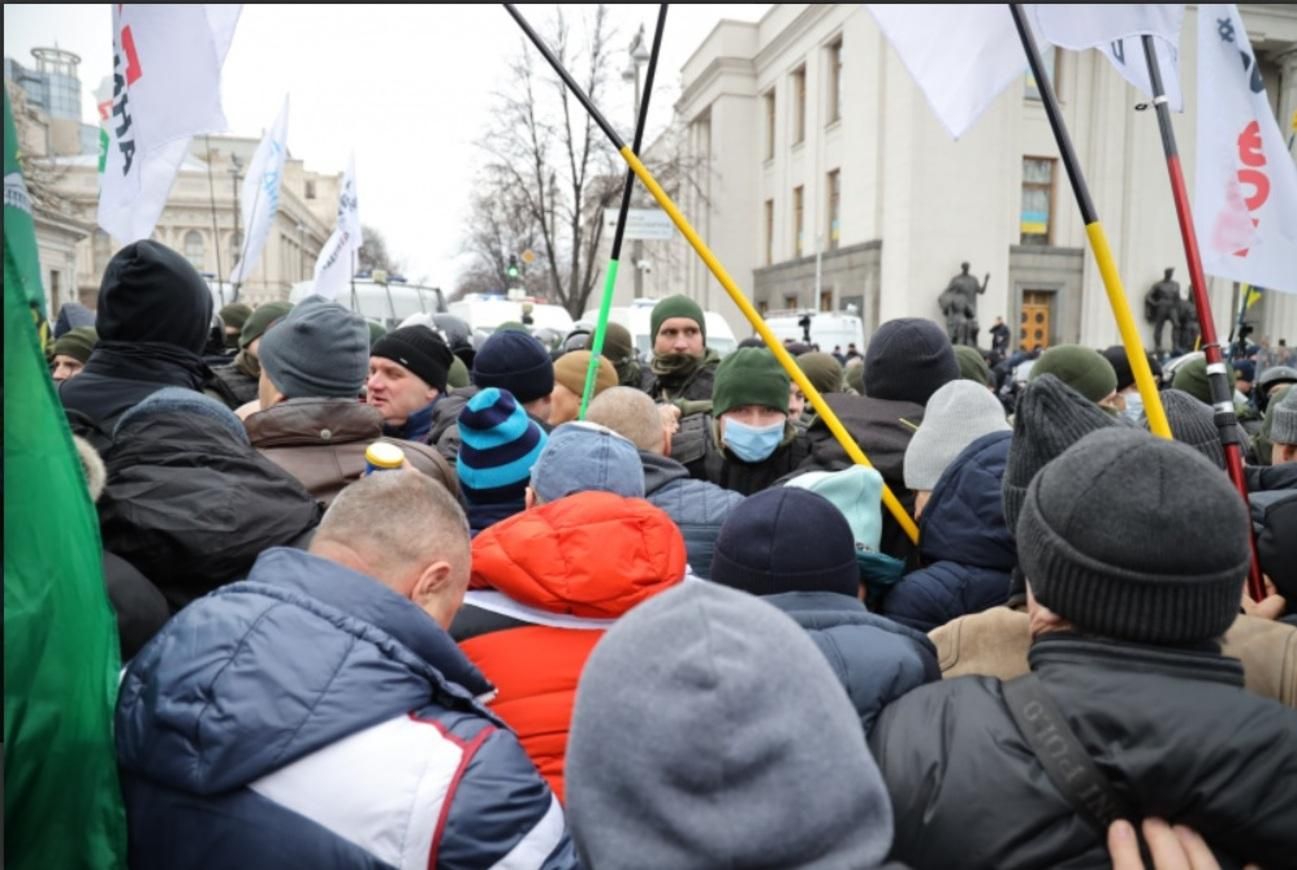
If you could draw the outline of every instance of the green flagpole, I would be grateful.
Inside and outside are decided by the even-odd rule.
[[[621,249],[635,177],[633,170],[628,170],[626,178],[601,302],[599,318],[592,338],[591,357],[586,376],[577,419],[584,419],[596,383],[599,361],[603,346],[618,272]],[[641,96],[634,138],[633,150],[638,154],[642,145],[650,100],[668,8],[668,4],[661,3],[643,91]]]

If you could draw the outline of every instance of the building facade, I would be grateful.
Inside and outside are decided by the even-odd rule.
[[[965,261],[987,291],[979,298],[980,344],[989,346],[988,330],[997,315],[1019,328],[1019,343],[1029,346],[1074,342],[1100,347],[1119,342],[1119,334],[1037,91],[1029,75],[1005,91],[960,142],[952,141],[867,10],[861,5],[778,4],[757,23],[721,21],[686,63],[677,111],[687,126],[686,148],[711,168],[682,190],[680,206],[760,311],[795,308],[841,310],[852,306],[864,318],[867,333],[883,321],[907,315],[942,319],[937,299]],[[1050,52],[1044,57],[1137,318],[1143,324],[1143,294],[1171,266],[1188,299],[1188,278],[1154,111],[1137,111],[1144,99],[1097,52]],[[1297,111],[1297,8],[1244,4],[1241,8],[1274,110],[1283,119]],[[1180,72],[1187,110],[1173,118],[1187,179],[1193,185],[1197,13],[1188,9],[1180,42]],[[1297,296],[1269,293],[1247,312],[1257,334],[1297,340]],[[740,313],[696,256],[675,280],[706,307],[721,309],[741,335],[749,332]],[[1222,337],[1229,334],[1239,293],[1232,282],[1209,278],[1213,315]]]

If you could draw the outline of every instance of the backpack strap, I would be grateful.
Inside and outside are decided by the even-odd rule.
[[[1109,825],[1116,819],[1134,817],[1068,724],[1061,711],[1033,672],[1003,683],[1003,695],[1010,713],[1023,737],[1055,787],[1082,818],[1094,828],[1101,838],[1106,836]]]

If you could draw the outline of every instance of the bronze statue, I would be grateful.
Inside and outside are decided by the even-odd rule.
[[[953,277],[939,297],[938,302],[943,315],[946,319],[948,333],[952,343],[976,346],[979,329],[977,318],[977,296],[985,293],[989,282],[989,272],[985,277],[981,285],[969,274],[970,264],[963,261],[960,274]]]
[[[1147,293],[1145,299],[1145,314],[1147,322],[1154,324],[1154,345],[1156,350],[1161,351],[1163,328],[1168,321],[1172,324],[1171,340],[1173,345],[1177,344],[1181,307],[1180,285],[1171,279],[1174,269],[1168,266],[1165,271],[1163,280],[1154,284]]]
[[[1186,299],[1179,303],[1177,316],[1178,326],[1176,332],[1176,343],[1181,353],[1188,353],[1194,351],[1200,334],[1200,327],[1197,315],[1196,307],[1192,300]]]

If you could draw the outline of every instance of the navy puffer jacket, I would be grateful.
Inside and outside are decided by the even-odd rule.
[[[744,500],[743,495],[705,481],[692,479],[684,465],[668,457],[640,450],[645,477],[646,490],[645,497],[650,503],[667,513],[680,530],[685,542],[688,563],[694,575],[709,580],[712,559],[719,530],[732,509]]]
[[[978,439],[961,452],[940,477],[920,521],[920,554],[924,567],[911,573],[889,591],[882,608],[886,616],[925,633],[958,617],[1006,603],[1010,594],[1011,574],[1017,562],[1016,545],[1004,518],[1001,487],[1012,432],[995,432]]]
[[[762,598],[785,613],[806,630],[846,689],[866,733],[883,708],[911,690],[927,683],[939,681],[941,676],[934,645],[925,635],[869,612],[861,602],[848,596],[832,592],[787,592]]]

